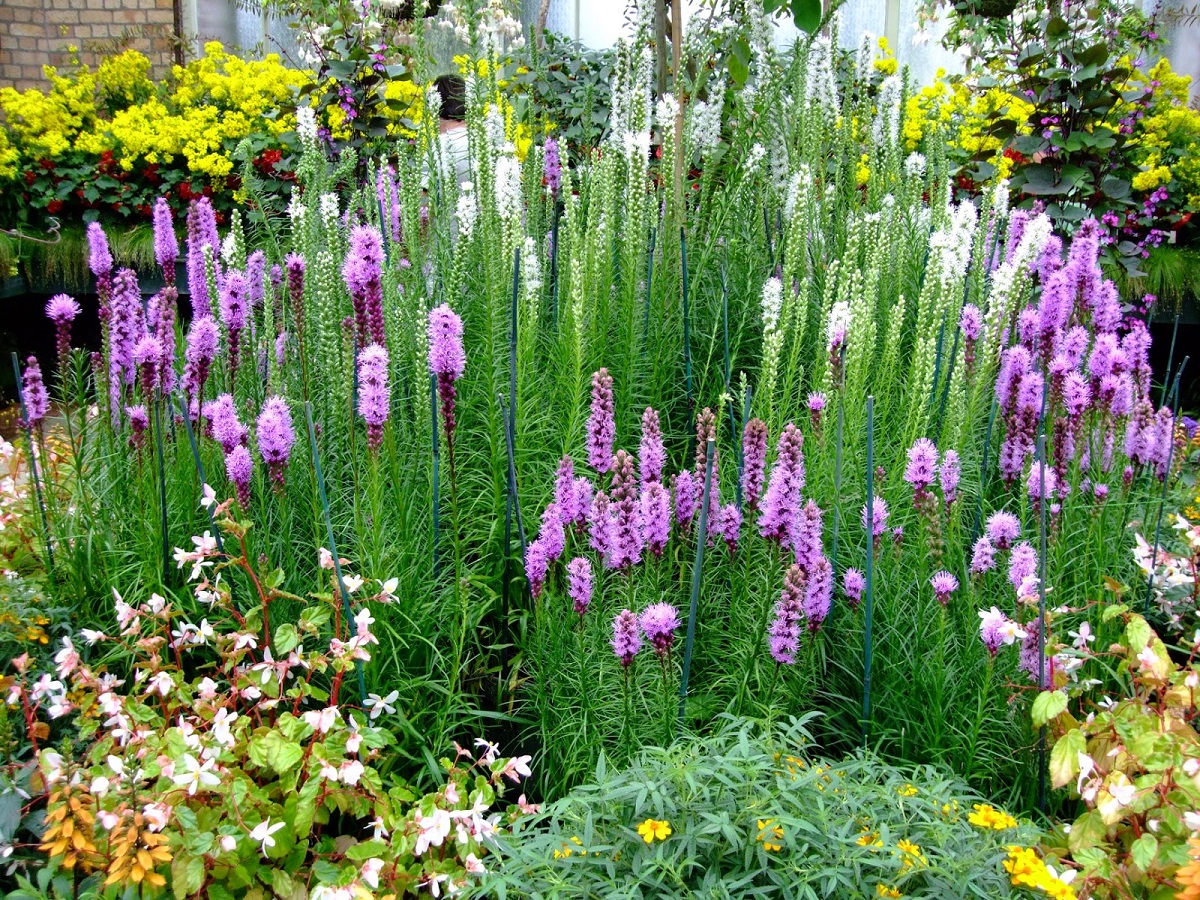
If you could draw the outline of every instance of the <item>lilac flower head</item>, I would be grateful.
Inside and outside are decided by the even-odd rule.
[[[833,570],[827,558],[820,556],[808,574],[808,581],[804,604],[805,617],[809,631],[814,633],[818,631],[830,612],[832,603],[833,581]]]
[[[781,596],[775,607],[775,616],[768,630],[768,645],[771,655],[778,664],[793,665],[799,648],[800,631],[799,624],[804,611],[804,601],[807,589],[807,577],[798,566],[793,565],[786,571]]]
[[[864,574],[856,568],[847,568],[843,574],[842,589],[852,609],[857,608],[861,601],[866,586]]]
[[[536,599],[541,595],[550,564],[550,560],[545,542],[540,539],[536,539],[526,547],[525,566],[525,572],[532,596]]]
[[[640,500],[640,511],[643,535],[647,548],[657,557],[661,557],[670,535],[671,521],[671,511],[670,496],[660,481],[649,482],[643,489]]]
[[[592,392],[591,409],[588,423],[587,446],[589,463],[599,474],[607,473],[611,467],[615,434],[614,406],[612,380],[606,368],[601,368],[592,375]]]
[[[1063,382],[1063,401],[1068,415],[1074,419],[1078,419],[1086,410],[1091,400],[1091,390],[1088,381],[1076,369],[1072,369],[1066,373]]]
[[[552,502],[548,504],[542,514],[541,527],[537,539],[544,544],[547,557],[551,564],[557,561],[564,551],[566,539],[564,525],[558,505]]]
[[[642,643],[641,639],[638,619],[633,612],[624,608],[613,620],[613,638],[610,642],[615,654],[623,667],[628,668],[632,663],[641,648]]]
[[[208,197],[201,197],[190,204],[187,216],[187,270],[189,290],[194,320],[212,315],[204,248],[209,247],[215,263],[215,255],[219,247],[219,241],[214,211]]]
[[[765,478],[765,465],[768,435],[767,425],[761,420],[756,418],[748,421],[744,429],[742,446],[743,454],[743,468],[741,483],[744,501],[747,507],[752,510],[757,510]]]
[[[937,476],[938,468],[938,452],[934,443],[927,438],[919,438],[907,452],[908,463],[904,476],[904,480],[912,485],[917,494],[924,494]]]
[[[247,294],[250,305],[255,309],[261,309],[265,299],[266,275],[266,258],[263,250],[256,250],[247,257],[245,278],[247,287]]]
[[[1042,500],[1049,500],[1055,497],[1057,489],[1057,477],[1053,467],[1036,461],[1031,467],[1027,480],[1027,489],[1029,497],[1036,503]]]
[[[642,433],[639,456],[639,465],[642,484],[644,486],[651,482],[661,481],[666,457],[658,414],[652,407],[647,407],[642,416]]]
[[[1010,624],[1009,620],[997,607],[993,607],[988,611],[980,611],[980,637],[991,656],[995,657],[1001,647],[1006,643],[1011,642],[1005,636],[1005,627]]]
[[[555,502],[558,508],[564,524],[581,524],[585,521],[588,511],[586,507],[581,507],[577,504],[575,491],[573,461],[569,455],[563,455],[556,472],[555,491]]]
[[[1007,413],[1012,407],[1016,399],[1017,390],[1022,378],[1028,370],[1031,360],[1029,352],[1025,347],[1017,345],[1003,351],[1000,368],[995,387],[996,397],[1000,410]]]
[[[185,365],[183,381],[184,389],[191,399],[199,395],[207,378],[219,345],[219,331],[215,322],[209,317],[195,318],[189,328],[185,353]]]
[[[611,497],[612,501],[612,530],[607,563],[610,567],[626,571],[641,561],[641,552],[644,542],[641,525],[638,481],[632,456],[623,450],[618,450],[614,458]]]
[[[822,413],[827,405],[827,398],[824,392],[810,392],[807,397],[807,407],[809,411],[813,429],[820,434]]]
[[[937,601],[943,606],[947,605],[951,596],[959,587],[958,579],[951,573],[943,570],[932,575],[930,583],[934,590]]]
[[[983,317],[979,307],[973,304],[967,304],[961,309],[959,326],[965,340],[973,342],[978,340],[982,332],[983,322]]]
[[[237,447],[245,444],[248,434],[246,427],[239,421],[232,394],[226,393],[205,404],[203,412],[208,421],[212,437],[219,442],[227,456]]]
[[[389,372],[389,357],[386,349],[378,344],[372,344],[359,352],[357,361],[359,386],[358,411],[368,425],[368,442],[372,450],[377,450],[383,440],[383,427],[388,418],[390,403]]]
[[[1009,581],[1019,598],[1029,596],[1037,591],[1037,574],[1039,562],[1037,552],[1029,542],[1025,541],[1020,543],[1013,547],[1008,574]]]
[[[614,539],[613,533],[614,529],[609,498],[606,492],[600,490],[595,493],[590,509],[588,518],[589,534],[589,544],[607,563],[610,557]]]
[[[736,553],[742,520],[742,515],[736,504],[731,503],[720,507],[715,518],[715,530],[724,541],[731,554]]]
[[[557,196],[561,183],[562,168],[557,140],[552,137],[548,137],[545,142],[544,149],[544,178],[545,184],[552,196]]]
[[[92,222],[87,225],[86,234],[89,246],[89,269],[99,279],[106,279],[111,275],[114,264],[105,232],[99,222]]]
[[[823,525],[822,521],[823,511],[811,498],[792,521],[787,543],[794,552],[794,561],[806,573],[811,574],[818,561],[823,558],[823,548],[822,539]]]
[[[78,301],[66,294],[57,294],[50,299],[46,307],[46,316],[57,325],[62,324],[70,324],[82,311]]]
[[[179,253],[179,247],[173,223],[173,213],[166,199],[160,196],[153,207],[153,228],[156,260],[162,270],[166,284],[174,284],[176,263]]]
[[[680,626],[678,612],[674,606],[664,601],[647,606],[638,617],[638,624],[654,650],[660,657],[664,657],[670,651],[675,639],[675,633]]]
[[[986,535],[978,538],[974,544],[970,569],[971,575],[981,575],[995,568],[995,556],[996,550]]]
[[[382,237],[378,230],[370,226],[355,226],[352,230],[349,250],[343,266],[342,274],[353,301],[360,343],[386,344],[382,305],[382,270],[383,260]],[[434,316],[432,311],[430,317],[430,363],[432,368],[437,337],[435,333]],[[458,333],[461,354],[461,322],[459,322]]]
[[[227,477],[235,486],[239,502],[244,509],[249,506],[250,496],[250,485],[253,468],[253,461],[246,446],[238,445],[226,455],[226,467]]]
[[[256,423],[258,449],[274,480],[282,486],[284,482],[284,474],[295,440],[295,436],[289,407],[284,399],[276,395],[267,399],[263,406]]]
[[[1020,534],[1020,523],[1016,516],[1009,512],[999,511],[988,517],[986,524],[986,534],[993,545],[1000,550],[1007,550]]]
[[[28,356],[22,378],[22,391],[25,408],[24,426],[30,428],[36,428],[49,412],[49,397],[44,384],[42,375],[38,361],[35,356]]]
[[[862,527],[868,531],[877,542],[886,531],[889,512],[886,501],[879,497],[874,497],[870,514],[868,512],[866,504],[862,509],[861,514]]]
[[[593,573],[590,561],[585,557],[580,556],[572,559],[566,566],[569,580],[568,593],[572,600],[574,611],[581,616],[585,614],[591,602],[593,590]]]
[[[244,274],[235,270],[226,273],[219,288],[219,308],[222,321],[228,330],[228,343],[231,374],[236,372],[239,360],[239,342],[240,334],[247,324],[248,301],[246,280]]]
[[[783,542],[789,538],[793,522],[800,512],[801,493],[805,483],[805,469],[802,448],[804,435],[790,422],[785,428],[779,439],[776,461],[771,473],[759,520],[759,531],[765,539]]]
[[[164,353],[162,343],[154,335],[144,334],[134,347],[133,355],[135,364],[142,374],[144,389],[148,392],[153,391],[158,381],[158,369]]]
[[[139,404],[125,407],[125,413],[129,417],[131,432],[129,442],[130,446],[139,451],[144,447],[149,424],[149,418],[147,410],[144,405]]]
[[[1044,689],[1048,688],[1052,682],[1052,658],[1044,658],[1041,643],[1041,621],[1035,618],[1031,620],[1025,628],[1025,636],[1020,649],[1018,668],[1027,673],[1030,679],[1036,682],[1043,673],[1046,678],[1040,686]]]
[[[682,528],[686,529],[690,524],[698,509],[701,500],[699,487],[691,470],[685,468],[672,478],[674,493],[674,505],[676,518]]]
[[[947,450],[943,455],[940,471],[940,483],[945,504],[950,508],[957,498],[957,490],[961,475],[961,468],[958,453],[953,450]]]
[[[442,304],[429,312],[429,363],[431,372],[436,375],[447,377],[453,380],[460,378],[465,370],[465,354],[463,346],[463,322],[448,304]]]

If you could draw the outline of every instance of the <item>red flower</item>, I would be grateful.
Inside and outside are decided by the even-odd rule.
[[[53,215],[59,213],[62,209],[65,203],[60,199],[56,198],[51,200],[47,204],[46,209],[49,214]]]
[[[181,201],[187,202],[197,196],[193,191],[190,181],[182,181],[178,187],[178,191]]]
[[[31,186],[37,178],[35,171],[30,170],[25,173],[24,177],[26,184]]]
[[[38,164],[42,169],[46,171],[50,171],[54,169],[54,164],[51,160],[47,159],[41,159]]]

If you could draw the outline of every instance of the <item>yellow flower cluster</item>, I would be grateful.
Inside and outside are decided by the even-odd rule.
[[[90,130],[95,116],[95,77],[84,68],[73,78],[60,76],[54,67],[44,66],[44,76],[52,83],[48,93],[33,89],[19,92],[10,87],[0,88],[0,109],[19,148],[30,161],[55,157],[69,150],[76,135],[86,128]]]
[[[1011,881],[1014,886],[1024,886],[1040,890],[1056,900],[1075,900],[1076,896],[1073,888],[1049,869],[1033,849],[1010,845],[1008,849],[1008,857],[1002,864],[1011,877]]]
[[[52,159],[72,150],[98,155],[108,150],[126,172],[140,164],[171,163],[179,156],[193,173],[221,179],[233,170],[230,147],[253,132],[276,136],[295,129],[295,116],[278,111],[294,103],[299,89],[311,80],[311,74],[285,66],[276,54],[257,61],[245,61],[225,52],[218,42],[209,42],[201,59],[173,69],[173,90],[158,93],[149,79],[150,62],[143,54],[130,50],[104,60],[94,74],[84,65],[68,78],[49,66],[44,70],[52,88],[48,91],[0,89],[0,109],[16,142],[13,148],[0,130],[0,177],[14,174],[18,160]],[[97,116],[97,97],[113,112],[107,121]]]
[[[672,830],[668,821],[664,820],[656,820],[648,818],[637,827],[637,832],[647,844],[652,844],[655,840],[664,841],[672,834]]]
[[[974,804],[974,811],[968,817],[969,823],[981,829],[1004,830],[1016,827],[1018,823],[1013,817],[987,804]]]
[[[911,870],[924,868],[928,867],[928,861],[919,845],[903,839],[896,843],[901,862],[901,874],[906,873]]]
[[[557,849],[553,851],[553,855],[554,859],[567,859],[577,853],[586,857],[586,851],[582,850],[582,842],[579,837],[574,836],[570,838],[570,843],[563,843],[561,849]]]
[[[49,644],[49,636],[45,629],[51,620],[46,616],[39,613],[26,620],[9,609],[0,613],[0,626],[9,630],[13,638],[18,641],[45,645]]]
[[[898,69],[898,63],[893,54],[890,50],[887,38],[881,36],[878,40],[878,45],[882,54],[873,60],[872,64],[874,69],[880,72],[885,76],[889,76],[895,74]]]
[[[876,889],[877,896],[885,898],[899,898],[903,896],[897,887],[886,885],[882,883],[878,883]]]
[[[1123,88],[1131,90],[1145,90],[1157,82],[1150,105],[1127,143],[1135,164],[1142,170],[1132,178],[1132,188],[1141,191],[1149,191],[1176,180],[1184,185],[1186,203],[1193,205],[1200,204],[1200,111],[1188,106],[1191,77],[1175,74],[1169,61],[1165,56],[1146,72],[1134,70]],[[1123,103],[1119,110],[1123,115],[1132,109]],[[1121,63],[1130,64],[1126,58]]]
[[[775,819],[758,819],[756,823],[758,831],[757,840],[762,842],[764,850],[768,852],[778,851],[782,849],[782,841],[784,834],[784,829],[780,826],[774,824]]]

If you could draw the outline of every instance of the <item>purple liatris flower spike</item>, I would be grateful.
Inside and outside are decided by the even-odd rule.
[[[187,218],[187,268],[188,284],[194,319],[212,316],[211,302],[203,247],[210,246],[216,268],[216,254],[219,249],[219,241],[214,211],[208,197],[203,197],[190,203]]]
[[[690,469],[684,469],[672,477],[674,500],[675,516],[680,526],[686,530],[690,525],[699,507],[700,499],[700,489]]]
[[[986,521],[986,533],[992,544],[998,549],[1002,551],[1009,549],[1020,534],[1020,523],[1016,516],[1011,513],[1001,511],[993,513]]]
[[[250,499],[250,488],[253,466],[253,462],[248,450],[245,446],[239,445],[226,455],[226,469],[229,480],[234,484],[239,502],[245,510],[248,506]]]
[[[658,413],[653,408],[647,407],[642,416],[642,434],[639,453],[639,468],[643,486],[653,482],[661,482],[666,456]]]
[[[162,353],[159,364],[159,386],[165,395],[174,391],[177,380],[175,367],[176,349],[175,319],[177,312],[178,293],[173,286],[168,285],[164,287],[157,297],[157,321],[154,326],[154,333],[162,348]]]
[[[821,430],[822,411],[827,407],[827,398],[825,392],[810,392],[807,397],[807,407],[810,413],[812,423],[814,431],[819,435]]]
[[[131,430],[129,443],[132,448],[139,451],[144,448],[149,424],[149,417],[145,405],[134,405],[125,407],[125,412],[129,419]]]
[[[873,538],[877,549],[883,535],[887,528],[887,522],[889,513],[886,501],[879,497],[874,497],[871,510],[869,514],[866,504],[861,510],[861,521],[864,528]]]
[[[833,582],[833,570],[828,560],[822,556],[816,561],[808,575],[808,580],[804,603],[804,612],[808,630],[812,633],[817,632],[829,614],[832,604]]]
[[[643,488],[640,500],[640,510],[643,536],[646,545],[656,558],[661,557],[670,535],[671,521],[671,506],[669,494],[661,482],[654,481],[648,484]]]
[[[613,395],[613,381],[606,368],[601,368],[592,375],[592,392],[591,409],[587,429],[587,447],[589,464],[599,473],[606,473],[611,469],[615,434],[614,404]]]
[[[89,248],[89,268],[98,281],[106,280],[111,277],[114,263],[105,233],[101,225],[97,222],[90,222],[87,227],[86,232]]]
[[[914,501],[918,508],[922,507],[929,488],[937,477],[938,469],[938,452],[934,443],[926,438],[919,438],[907,452],[908,462],[903,479],[914,488]]]
[[[256,425],[258,448],[274,480],[281,488],[284,483],[284,475],[295,439],[290,410],[285,400],[278,396],[272,396],[266,400],[259,415]]]
[[[219,340],[219,330],[214,320],[205,317],[193,320],[188,332],[185,353],[185,363],[183,379],[183,387],[190,401],[197,399],[202,393],[218,348]]]
[[[996,563],[995,557],[996,549],[986,535],[978,538],[973,547],[970,572],[972,576],[985,574],[993,569]]]
[[[947,450],[943,455],[940,470],[940,484],[945,504],[948,510],[953,505],[957,498],[957,491],[961,475],[961,467],[958,453],[953,450]]]
[[[772,657],[778,664],[793,665],[799,648],[800,629],[799,624],[804,612],[804,601],[807,590],[807,577],[798,566],[793,565],[786,571],[781,596],[775,607],[775,617],[768,629],[768,647]]]
[[[765,479],[765,466],[768,435],[767,425],[761,420],[756,418],[748,421],[744,427],[742,448],[743,456],[743,467],[741,482],[744,501],[747,508],[756,511],[760,500]]]
[[[463,322],[447,303],[430,310],[428,324],[429,352],[429,366],[436,379],[443,420],[448,443],[452,448],[455,425],[456,382],[465,371],[465,353],[463,343]]]
[[[22,378],[22,391],[25,408],[24,426],[28,428],[34,428],[38,427],[49,411],[49,397],[44,384],[42,375],[38,361],[35,356],[28,356]]]
[[[613,620],[613,637],[610,643],[616,656],[623,667],[627,668],[631,665],[641,648],[642,643],[641,639],[638,619],[633,612],[624,608]]]
[[[614,458],[611,494],[612,504],[611,510],[612,522],[611,539],[606,564],[610,567],[626,572],[641,561],[641,553],[644,541],[641,524],[638,481],[632,456],[624,450],[618,450]]]
[[[961,311],[959,325],[965,344],[964,361],[968,374],[974,371],[977,343],[982,332],[983,322],[983,317],[979,308],[973,304],[965,304]]]
[[[952,573],[943,570],[936,573],[932,576],[930,583],[934,590],[937,601],[943,606],[948,605],[950,597],[959,587],[958,579]]]
[[[574,611],[582,617],[586,612],[591,602],[593,590],[593,573],[590,561],[585,557],[576,557],[567,564],[568,584],[568,595],[572,598]]]
[[[865,578],[862,572],[855,568],[847,568],[843,575],[842,589],[852,609],[856,609],[860,603],[866,586]]]
[[[383,260],[382,237],[376,228],[369,226],[355,226],[351,231],[350,246],[342,270],[343,278],[353,301],[360,344],[376,343],[382,346],[386,343],[382,306],[382,270]],[[430,321],[430,360],[433,367],[434,319],[431,312]],[[461,338],[461,321],[457,332]]]
[[[262,309],[266,293],[266,258],[263,250],[256,250],[247,257],[245,277],[248,301],[253,309]]]
[[[148,398],[152,395],[159,382],[159,368],[163,355],[163,348],[161,342],[152,335],[144,334],[136,344],[134,350],[134,362],[141,376],[142,387]]]
[[[549,137],[545,140],[544,153],[544,182],[552,197],[557,196],[561,182],[562,169],[557,139]]]
[[[674,606],[664,601],[647,606],[638,617],[638,624],[656,654],[664,658],[669,652],[675,640],[675,633],[680,626],[678,612]]]
[[[541,595],[549,568],[550,562],[545,543],[541,539],[536,539],[527,546],[525,560],[525,572],[532,596],[536,599]]]
[[[389,373],[389,357],[386,349],[379,344],[372,344],[358,353],[358,376],[359,386],[358,411],[368,425],[368,442],[372,450],[378,450],[383,438],[383,427],[388,418],[390,402]]]
[[[542,514],[541,525],[537,540],[543,542],[548,561],[551,565],[558,560],[564,551],[566,538],[564,526],[558,505],[552,502],[545,509]]]
[[[742,520],[742,515],[736,504],[731,503],[720,507],[716,517],[716,531],[724,541],[731,555],[736,553]]]
[[[153,223],[155,258],[163,273],[164,282],[168,285],[175,285],[175,268],[179,253],[179,246],[174,227],[172,211],[165,197],[159,197],[153,209]]]
[[[822,519],[824,511],[810,498],[798,515],[792,521],[786,545],[793,550],[795,564],[808,574],[812,573],[819,560],[823,559],[823,545],[822,540],[823,526]]]
[[[47,317],[55,324],[56,338],[56,344],[59,367],[64,370],[70,353],[70,344],[71,324],[81,311],[79,303],[73,298],[66,294],[58,294],[53,296],[47,304],[46,311]]]
[[[1008,577],[1011,585],[1019,598],[1031,596],[1037,593],[1038,589],[1037,575],[1039,562],[1037,552],[1028,541],[1017,544],[1013,548],[1009,565]]]
[[[569,455],[564,455],[557,466],[554,494],[561,518],[567,524],[577,524],[581,517],[586,517],[586,510],[580,510],[576,507],[575,498],[573,461]]]
[[[240,336],[247,323],[248,305],[247,286],[244,274],[236,270],[227,272],[221,284],[219,302],[221,319],[227,330],[230,373],[231,378],[235,378],[239,362]]]
[[[226,392],[203,406],[204,415],[209,421],[209,428],[211,436],[220,443],[224,452],[228,455],[237,447],[245,444],[248,436],[248,430],[239,420],[232,395]]]
[[[1018,668],[1026,673],[1032,681],[1037,682],[1040,675],[1044,675],[1044,679],[1040,685],[1041,689],[1048,689],[1053,682],[1053,657],[1043,658],[1043,651],[1040,638],[1042,626],[1040,620],[1035,618],[1030,621],[1024,629],[1024,637],[1021,644],[1019,657]]]
[[[611,514],[609,497],[602,489],[596,492],[589,511],[589,544],[601,557],[607,565],[611,555],[614,527]]]
[[[306,265],[304,257],[297,253],[290,253],[285,259],[286,276],[288,295],[291,302],[294,323],[298,334],[303,334],[304,316],[304,289]]]
[[[793,524],[801,509],[800,502],[805,480],[804,458],[802,449],[803,434],[790,422],[785,428],[779,439],[776,461],[771,474],[758,522],[761,535],[765,538],[782,543],[789,538]]]

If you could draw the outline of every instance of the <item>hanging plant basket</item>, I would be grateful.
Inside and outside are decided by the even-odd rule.
[[[394,6],[382,8],[382,12],[385,16],[403,21],[410,21],[416,18],[417,0],[402,0]],[[427,18],[437,15],[442,4],[442,0],[426,0],[423,16]]]
[[[955,10],[961,14],[973,15],[988,18],[998,19],[1007,18],[1014,12],[1018,4],[1018,0],[960,0],[955,5]]]

